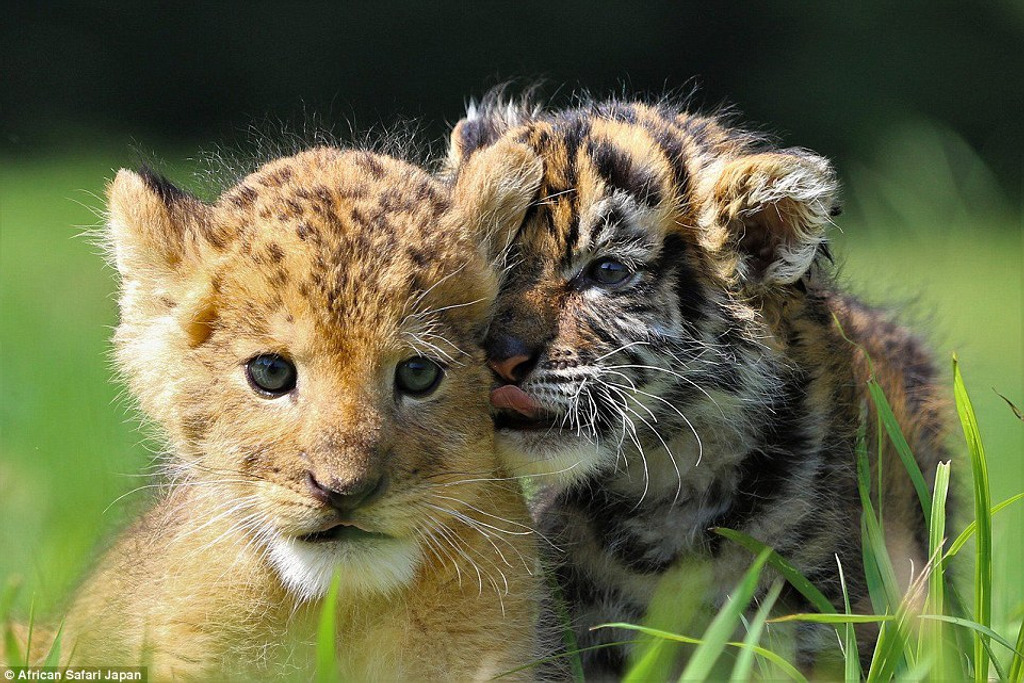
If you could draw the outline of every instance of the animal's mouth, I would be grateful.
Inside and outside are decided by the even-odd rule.
[[[302,541],[309,543],[346,542],[356,543],[371,540],[379,540],[392,538],[385,534],[367,530],[356,525],[339,522],[320,530],[297,537]]]
[[[548,430],[558,427],[561,421],[561,417],[544,408],[537,400],[515,385],[504,385],[492,391],[490,397],[491,406],[495,409],[492,413],[495,428],[499,430],[530,431]]]

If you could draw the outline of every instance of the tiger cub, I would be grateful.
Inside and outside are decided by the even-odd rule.
[[[560,551],[550,557],[580,648],[631,639],[626,631],[589,630],[598,623],[642,621],[661,575],[681,562],[702,562],[716,581],[709,605],[719,605],[753,559],[747,551],[709,531],[716,526],[739,530],[773,547],[841,607],[839,557],[856,610],[870,612],[863,569],[855,445],[871,362],[926,476],[945,455],[943,405],[929,354],[911,332],[838,290],[830,273],[826,229],[837,210],[837,178],[828,160],[802,149],[781,149],[714,116],[701,116],[661,103],[594,101],[563,111],[548,111],[490,96],[457,124],[451,135],[447,174],[457,182],[493,146],[514,141],[531,147],[544,161],[542,185],[504,255],[508,266],[485,349],[496,383],[491,395],[501,454],[515,471],[535,476],[542,490],[535,513],[541,528]],[[899,577],[906,589],[912,568],[926,565],[928,539],[913,488],[895,453],[885,452],[885,532]],[[629,650],[620,646],[583,651],[584,671],[595,677],[621,675]],[[797,635],[801,662],[810,663],[829,642],[813,627]],[[799,594],[789,593],[789,606],[803,609]]]
[[[495,460],[482,341],[497,286],[488,245],[501,241],[500,226],[519,224],[539,181],[540,161],[520,144],[500,144],[466,167],[456,186],[447,188],[413,165],[369,152],[320,147],[268,163],[209,205],[151,174],[121,170],[109,187],[109,247],[120,275],[120,323],[115,336],[117,361],[144,413],[165,431],[172,449],[170,487],[155,507],[118,540],[80,590],[64,622],[63,651],[75,665],[148,665],[155,679],[249,677],[300,666],[299,646],[313,644],[324,595],[338,577],[336,653],[344,680],[477,680],[517,668],[536,658],[537,579],[535,538],[522,496]]]

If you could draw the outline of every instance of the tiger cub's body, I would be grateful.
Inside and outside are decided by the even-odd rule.
[[[514,140],[532,148],[545,162],[539,195],[507,249],[507,269],[486,351],[498,381],[492,396],[502,454],[519,472],[534,475],[542,489],[535,516],[558,551],[549,554],[580,648],[630,638],[626,631],[589,629],[600,623],[643,620],[660,577],[680,563],[704,564],[714,579],[708,605],[719,605],[753,559],[749,552],[709,532],[714,526],[737,529],[766,543],[790,560],[838,606],[842,605],[837,559],[841,561],[855,610],[869,611],[862,564],[855,445],[869,371],[866,351],[928,479],[943,454],[941,405],[929,356],[908,331],[838,290],[830,276],[824,233],[836,205],[836,179],[828,161],[804,150],[778,149],[715,118],[692,115],[668,106],[605,101],[551,113],[490,98],[458,124],[452,135],[448,169],[456,179],[467,162],[497,141]],[[902,585],[928,560],[924,527],[914,490],[894,452],[884,453],[886,538]],[[622,674],[628,649],[614,646],[583,653],[586,673],[596,676]],[[798,643],[808,664],[824,646],[820,630],[808,629]]]

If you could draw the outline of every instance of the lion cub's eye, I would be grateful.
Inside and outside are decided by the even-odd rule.
[[[443,370],[438,364],[424,357],[412,357],[398,364],[395,376],[395,383],[397,390],[407,395],[420,397],[428,394],[436,389],[443,375]]]
[[[614,286],[624,284],[633,274],[633,270],[626,265],[612,258],[602,258],[590,264],[586,272],[586,277],[592,282],[602,286]]]
[[[249,360],[246,366],[248,379],[257,392],[268,397],[277,397],[287,393],[296,387],[297,373],[295,366],[288,360],[277,354],[261,354]]]

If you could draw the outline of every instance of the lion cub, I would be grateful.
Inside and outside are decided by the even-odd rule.
[[[345,679],[477,679],[490,677],[534,659],[538,592],[535,542],[518,488],[496,464],[486,398],[490,382],[480,349],[498,280],[489,263],[507,238],[498,227],[519,225],[539,182],[540,162],[524,148],[511,145],[484,155],[449,190],[412,165],[368,152],[319,147],[264,166],[210,205],[152,175],[121,170],[109,188],[109,243],[121,280],[121,321],[115,336],[118,363],[143,411],[163,428],[172,448],[170,487],[155,508],[120,538],[82,588],[65,621],[63,650],[75,664],[149,664],[155,678],[226,676],[290,666],[314,640],[323,596],[338,575],[337,656]]]

